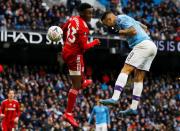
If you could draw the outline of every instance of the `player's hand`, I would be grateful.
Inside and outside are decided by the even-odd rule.
[[[151,32],[147,29],[144,29],[147,34],[149,34]]]
[[[109,123],[108,126],[109,130],[111,127],[111,125]]]
[[[4,118],[5,116],[5,114],[0,114],[0,118]]]
[[[101,43],[99,39],[94,39],[95,42],[96,40],[97,45],[101,45],[99,44]]]
[[[18,124],[19,118],[17,116],[14,120],[14,123],[17,124]]]

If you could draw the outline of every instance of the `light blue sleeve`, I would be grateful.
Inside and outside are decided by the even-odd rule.
[[[131,27],[132,25],[133,27],[133,23],[130,17],[126,16],[122,15],[124,16],[118,16],[117,20],[118,18],[118,26],[119,24],[121,28],[126,29]]]
[[[95,110],[94,107],[89,118],[88,123],[90,124],[92,120],[95,113]]]
[[[135,22],[140,25],[141,25],[141,22],[137,21]]]
[[[107,123],[110,124],[110,118],[109,111],[108,107],[106,107],[107,119]]]

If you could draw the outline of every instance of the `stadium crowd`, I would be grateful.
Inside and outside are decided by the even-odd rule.
[[[56,4],[50,7],[45,3],[41,0],[28,0],[24,1],[14,0],[1,0],[0,7],[0,25],[1,29],[5,29],[28,30],[26,29],[33,30],[47,30],[48,27],[52,25],[61,25],[72,15],[76,14],[76,8],[81,1],[79,0],[67,0],[67,4]],[[173,40],[180,41],[179,35],[180,31],[178,20],[179,17],[178,2],[177,0],[165,0],[167,1],[159,0],[148,0],[144,1],[138,0],[134,1],[122,0],[123,1],[117,0],[109,0],[111,1],[103,0],[96,0],[108,10],[112,10],[117,13],[123,12],[129,15],[140,21],[148,26],[152,37],[159,40]],[[92,30],[94,30],[94,34],[103,35],[107,35],[107,30],[101,23],[96,20],[95,26],[89,25]],[[95,7],[95,11],[94,15],[96,19],[100,17],[103,11],[100,7]]]
[[[74,129],[70,125],[63,120],[62,115],[65,110],[67,98],[68,91],[71,86],[71,82],[67,74],[58,73],[58,68],[53,67],[39,66],[22,66],[18,65],[10,66],[4,65],[4,72],[0,76],[0,101],[6,98],[6,95],[9,88],[15,89],[16,93],[16,97],[21,104],[21,110],[22,112],[19,123],[19,129],[25,129],[43,131],[48,131],[53,130],[60,131],[69,131]],[[127,108],[131,101],[132,84],[129,84],[132,80],[131,76],[128,83],[117,107],[110,107],[111,131],[115,131],[138,130],[142,131],[145,130],[157,130],[168,131],[175,130],[180,131],[180,81],[174,74],[170,75],[164,74],[159,75],[157,74],[149,74],[144,83],[144,88],[141,103],[138,109],[139,113],[137,116],[133,116],[127,117],[119,116],[118,112],[123,109]],[[107,98],[111,96],[116,78],[113,74],[103,76],[108,81],[97,80],[99,79],[94,80],[93,84],[83,91],[80,91],[75,110],[75,116],[80,123],[81,131],[87,131],[93,129],[93,125],[90,126],[87,122],[93,107],[95,104],[95,98],[98,97],[102,99]]]

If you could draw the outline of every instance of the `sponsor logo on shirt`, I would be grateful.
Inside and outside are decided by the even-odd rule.
[[[6,111],[14,111],[16,109],[14,108],[5,108]]]

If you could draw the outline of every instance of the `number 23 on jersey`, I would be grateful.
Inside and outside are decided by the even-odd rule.
[[[74,43],[76,39],[75,34],[77,33],[77,29],[76,31],[75,27],[71,26],[71,22],[68,26],[67,36],[67,40],[68,38],[69,43]]]

